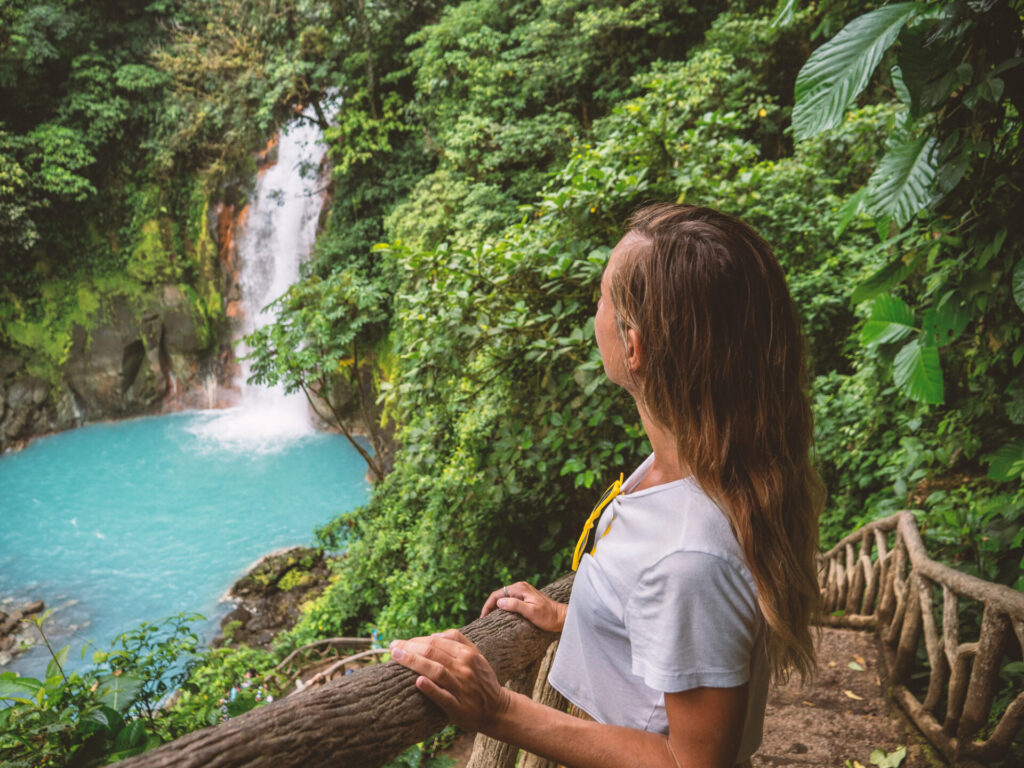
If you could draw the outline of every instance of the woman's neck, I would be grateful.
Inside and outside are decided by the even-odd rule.
[[[637,406],[644,429],[653,449],[654,459],[648,471],[640,481],[631,491],[636,491],[681,479],[691,474],[688,466],[679,457],[677,441],[670,431],[656,420],[642,404],[638,402]]]

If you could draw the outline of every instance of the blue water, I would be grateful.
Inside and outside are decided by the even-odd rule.
[[[208,638],[215,632],[217,620],[232,607],[220,600],[233,582],[260,557],[278,548],[311,542],[313,528],[364,502],[368,491],[363,460],[343,437],[316,432],[260,450],[209,439],[201,431],[216,416],[211,412],[191,412],[87,427],[35,440],[24,451],[0,457],[0,609],[8,610],[28,599],[43,599],[55,612],[47,623],[56,645],[72,645],[69,661],[73,667],[85,665],[78,652],[86,642],[105,649],[116,635],[140,623],[194,610],[209,618],[201,627]],[[5,668],[35,676],[43,672],[49,656],[39,646],[18,657]]]

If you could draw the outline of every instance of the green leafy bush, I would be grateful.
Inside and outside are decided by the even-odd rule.
[[[0,700],[8,704],[0,709],[0,757],[7,766],[89,766],[111,762],[146,751],[165,741],[167,734],[159,719],[159,707],[165,696],[185,680],[198,655],[198,638],[190,624],[202,618],[196,614],[181,614],[158,623],[145,623],[116,639],[110,651],[97,651],[93,657],[94,665],[79,672],[66,671],[69,646],[53,652],[44,633],[43,638],[52,657],[43,680],[21,677],[11,672],[0,673]],[[40,633],[46,616],[32,618]]]

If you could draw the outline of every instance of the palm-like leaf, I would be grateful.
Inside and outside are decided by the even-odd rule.
[[[890,147],[869,180],[866,207],[868,212],[877,219],[893,219],[901,228],[932,201],[934,183],[938,169],[937,158],[937,142],[935,138],[922,135]]]
[[[918,3],[906,2],[884,6],[854,19],[832,39],[815,50],[799,72],[795,87],[795,103],[792,115],[793,128],[797,139],[802,140],[839,125],[849,104],[863,91],[884,54],[892,45],[905,23],[923,7]]]

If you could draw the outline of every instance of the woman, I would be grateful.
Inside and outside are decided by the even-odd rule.
[[[500,686],[483,656],[457,631],[392,643],[393,659],[419,673],[416,686],[445,710],[454,722],[571,766],[731,766],[747,761],[760,743],[768,683],[795,670],[806,676],[815,668],[809,618],[819,599],[814,560],[822,489],[810,464],[812,421],[807,397],[802,336],[783,274],[768,245],[745,223],[707,208],[659,203],[639,210],[612,253],[603,276],[594,332],[607,376],[633,396],[654,453],[624,482],[614,487],[596,525],[595,542],[581,557],[569,605],[555,603],[524,582],[501,588],[487,598],[482,615],[496,608],[519,613],[543,629],[563,633],[548,681],[594,720],[554,711]]]

